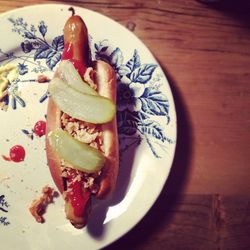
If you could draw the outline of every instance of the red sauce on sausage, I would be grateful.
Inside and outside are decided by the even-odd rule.
[[[67,199],[69,199],[74,209],[74,214],[79,217],[82,217],[85,210],[85,208],[90,198],[90,191],[86,189],[83,189],[82,185],[83,183],[81,179],[79,180],[75,180],[78,174],[74,169],[72,169],[67,173],[69,173],[68,180],[67,179],[68,185],[68,189],[70,189],[70,190],[67,194]]]
[[[64,49],[62,56],[62,60],[69,60],[74,66],[80,75],[82,77],[83,77],[86,70],[86,68],[81,61],[73,59],[73,47],[71,43],[67,43],[63,46],[65,46]]]
[[[73,208],[74,208],[74,214],[78,217],[84,216],[83,215],[84,210],[85,212],[85,208],[90,197],[90,192],[87,190],[83,190],[82,187],[82,183],[81,181],[77,181],[72,183],[68,187],[72,189],[72,192],[69,192],[67,196],[71,203]]]
[[[83,182],[80,180],[74,181],[75,178],[77,174],[76,170],[71,169],[69,179],[67,180],[68,184],[68,189],[72,189],[67,193],[67,199],[69,199],[74,209],[74,215],[78,217],[82,217],[86,209],[85,209],[91,195],[89,190],[85,189],[83,189],[82,184]],[[83,62],[79,60],[73,59],[73,47],[71,43],[65,43],[64,46],[64,50],[62,56],[62,60],[69,60],[74,66],[76,70],[77,70],[81,77],[83,77],[86,70],[86,67],[85,67]]]

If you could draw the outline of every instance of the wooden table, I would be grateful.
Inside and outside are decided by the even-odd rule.
[[[90,1],[70,0],[70,4],[92,9],[110,17],[132,30],[151,50],[160,63],[168,78],[172,89],[176,105],[178,120],[178,139],[176,155],[170,176],[159,199],[143,220],[129,233],[106,249],[198,249],[228,249],[233,250],[250,249],[250,90],[250,2],[246,0],[225,0],[221,3],[207,5],[194,0],[156,0],[136,0],[116,1],[108,0]],[[69,3],[69,1],[58,1],[0,0],[0,12],[4,12],[15,8],[38,3]]]

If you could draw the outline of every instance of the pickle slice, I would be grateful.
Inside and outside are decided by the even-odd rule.
[[[91,95],[82,93],[70,87],[62,80],[58,78],[51,79],[49,86],[49,92],[53,100],[60,109],[72,117],[80,120],[96,124],[101,124],[106,123],[112,120],[115,114],[116,110],[115,104],[109,99],[98,95]]]
[[[48,135],[49,142],[52,147],[59,156],[62,159],[69,163],[72,168],[88,173],[93,173],[101,169],[105,162],[105,156],[101,152],[85,143],[79,141],[71,136],[65,131],[61,129],[54,130],[56,131],[51,131]]]
[[[71,62],[67,60],[62,60],[64,61],[61,61],[58,68],[58,72],[60,76],[60,78],[64,80],[69,86],[77,90],[82,93],[90,94],[94,95],[98,95],[98,94],[93,88],[89,86],[89,84],[82,80],[81,76],[79,74],[72,63]]]

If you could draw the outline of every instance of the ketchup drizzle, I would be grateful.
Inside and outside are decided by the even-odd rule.
[[[70,190],[67,194],[67,199],[71,202],[72,206],[74,209],[74,214],[78,217],[82,217],[86,209],[84,208],[86,207],[91,195],[89,190],[83,188],[82,185],[82,180],[75,180],[77,175],[77,173],[75,170],[71,169],[69,172],[68,180],[68,189],[70,189]]]
[[[23,146],[19,145],[16,145],[12,147],[9,152],[9,157],[3,156],[2,156],[4,160],[10,161],[10,160],[14,162],[20,162],[24,160],[26,154],[25,152],[25,148],[24,150]]]
[[[83,77],[86,70],[86,68],[80,60],[73,59],[73,47],[71,43],[66,43],[65,46],[62,56],[62,60],[69,60],[74,66],[80,75],[82,77]]]
[[[68,199],[71,201],[72,206],[74,209],[74,214],[78,217],[82,217],[85,210],[85,208],[90,197],[90,193],[87,189],[83,190],[81,181],[77,181],[75,182],[70,184],[69,187],[73,190],[67,194]]]
[[[74,214],[79,217],[82,217],[89,200],[91,195],[90,191],[82,187],[83,182],[80,178],[80,180],[75,180],[77,175],[76,171],[72,169],[69,174],[67,182],[68,184],[68,189],[71,189],[70,190],[67,194],[66,199],[67,199],[71,202],[72,206],[74,209]],[[83,62],[79,60],[73,59],[73,55],[74,53],[72,43],[65,43],[64,46],[64,50],[62,56],[62,60],[69,60],[74,66],[82,78],[84,76],[86,69]]]
[[[36,122],[34,126],[34,130],[33,128],[35,134],[40,137],[44,135],[45,135],[46,131],[46,122],[41,120],[37,122]]]

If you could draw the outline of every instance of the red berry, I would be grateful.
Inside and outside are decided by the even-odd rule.
[[[34,129],[33,129],[35,134],[40,137],[44,135],[45,135],[46,131],[46,122],[44,121],[40,121],[36,122],[36,123],[34,127]]]
[[[10,149],[9,156],[10,154],[10,159],[15,162],[19,162],[24,160],[25,156],[25,152],[24,148],[20,145],[16,145],[14,146]]]

